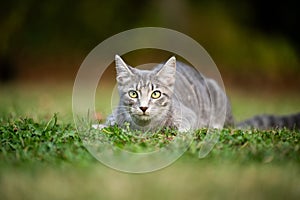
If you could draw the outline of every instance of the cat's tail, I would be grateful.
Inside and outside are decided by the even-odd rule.
[[[300,129],[300,112],[296,114],[279,116],[269,115],[261,115],[255,116],[252,118],[246,120],[237,124],[237,128],[243,128],[241,129],[248,128],[255,128],[263,130],[277,128],[297,129]]]

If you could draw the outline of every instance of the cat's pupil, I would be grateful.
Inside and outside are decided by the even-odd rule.
[[[151,96],[152,98],[156,99],[160,97],[161,96],[161,92],[159,91],[154,91]]]
[[[131,98],[137,98],[138,96],[137,92],[133,90],[130,90],[128,93]]]

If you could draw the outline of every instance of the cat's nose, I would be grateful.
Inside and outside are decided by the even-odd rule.
[[[149,107],[139,107],[140,109],[141,110],[145,113],[148,108]]]

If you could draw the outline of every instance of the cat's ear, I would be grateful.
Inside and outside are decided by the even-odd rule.
[[[176,68],[176,60],[175,56],[172,56],[162,67],[157,73],[158,80],[164,84],[166,86],[173,86],[175,82]]]
[[[130,81],[131,76],[133,76],[134,75],[130,68],[122,59],[119,55],[115,55],[115,60],[117,76],[116,75],[117,82],[122,84],[126,84],[126,82]]]

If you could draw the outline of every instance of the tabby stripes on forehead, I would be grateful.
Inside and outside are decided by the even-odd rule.
[[[151,82],[147,80],[148,81],[142,80],[140,80],[137,85],[134,86],[138,92],[140,90],[143,88],[147,88],[147,87],[151,90],[153,91],[154,90],[154,86]]]

